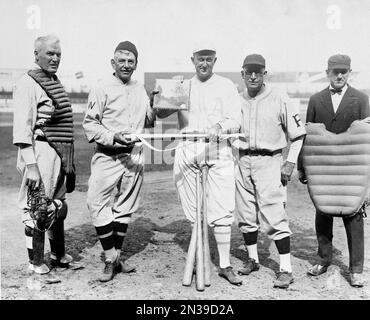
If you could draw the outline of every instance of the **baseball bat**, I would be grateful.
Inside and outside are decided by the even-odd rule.
[[[197,230],[197,226],[196,222],[195,222],[192,229],[192,233],[191,238],[188,249],[185,268],[184,273],[182,284],[185,286],[190,286],[192,281],[194,266],[196,250],[196,244],[197,238],[196,240]]]
[[[203,241],[204,263],[204,278],[205,286],[209,286],[211,285],[210,276],[210,252],[209,243],[208,230],[207,207],[207,192],[206,187],[208,172],[208,168],[205,164],[202,168],[202,181],[203,203],[203,207],[202,205],[203,211]]]
[[[198,170],[196,177],[196,217],[197,231],[196,236],[197,234],[196,241],[196,288],[198,291],[202,291],[205,289],[204,274],[204,264],[203,241],[202,227],[201,204],[201,190],[200,173]]]
[[[133,140],[141,138],[144,139],[164,139],[168,138],[179,139],[188,138],[186,139],[205,138],[209,136],[205,133],[189,133],[183,132],[185,133],[151,133],[131,134],[127,134],[127,137]],[[238,133],[234,133],[226,134],[228,133],[224,133],[220,135],[221,140],[222,139],[229,138],[237,138],[244,137],[244,134]]]

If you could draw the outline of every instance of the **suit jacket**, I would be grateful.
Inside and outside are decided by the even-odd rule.
[[[315,123],[323,123],[328,131],[338,134],[344,132],[349,128],[353,121],[363,119],[369,116],[370,109],[369,108],[369,99],[367,95],[357,90],[350,86],[349,85],[335,114],[334,111],[331,99],[331,93],[328,87],[310,97],[307,109],[306,118],[306,123],[310,122]]]
[[[310,122],[313,123],[323,123],[328,131],[338,134],[344,132],[349,128],[353,121],[363,119],[369,116],[370,111],[369,104],[369,99],[367,95],[348,85],[348,87],[335,113],[334,111],[331,99],[331,93],[328,87],[310,97],[307,109],[306,118],[306,123]],[[303,169],[302,162],[302,151],[299,157],[297,169],[299,170]]]

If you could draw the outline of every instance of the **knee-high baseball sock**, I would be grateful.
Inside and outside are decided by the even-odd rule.
[[[120,254],[125,236],[127,231],[128,226],[129,225],[125,223],[121,223],[114,221],[113,224],[113,230],[114,242],[114,246],[117,251],[117,254],[120,255]]]
[[[220,268],[225,268],[231,265],[230,262],[230,246],[231,230],[231,226],[215,226],[214,229],[214,234],[217,245],[219,256],[219,264]]]
[[[249,258],[254,259],[258,264],[259,262],[259,261],[257,245],[258,231],[253,232],[243,233],[243,236],[248,253]]]
[[[32,245],[33,239],[33,229],[30,227],[29,226],[25,226],[25,233],[26,245],[29,261],[30,264],[33,264],[33,243]]]
[[[291,260],[290,253],[290,238],[289,236],[279,240],[275,240],[275,243],[279,253],[280,265],[280,271],[284,270],[290,272],[292,272]]]
[[[105,254],[105,259],[114,262],[117,257],[117,252],[114,246],[113,226],[113,222],[110,223],[104,226],[95,227],[98,236]]]

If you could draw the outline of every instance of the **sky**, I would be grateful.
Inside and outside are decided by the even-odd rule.
[[[342,52],[351,56],[353,71],[365,71],[370,68],[370,1],[365,0],[196,0],[17,0],[0,0],[0,68],[29,68],[33,61],[33,43],[36,37],[47,34],[55,34],[61,39],[62,53],[62,60],[58,73],[72,74],[81,70],[87,78],[97,79],[111,73],[110,62],[114,49],[120,41],[129,40],[136,44],[139,54],[138,69],[134,75],[142,81],[144,72],[169,72],[194,71],[190,58],[194,45],[201,42],[213,43],[216,48],[218,58],[214,71],[239,72],[245,55],[252,53],[261,53],[266,58],[267,70],[271,72],[298,71],[325,71],[329,55]]]

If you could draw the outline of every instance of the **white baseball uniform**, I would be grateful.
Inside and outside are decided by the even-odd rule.
[[[136,81],[130,80],[126,85],[113,75],[108,79],[102,81],[89,93],[88,105],[83,123],[84,131],[89,142],[93,141],[97,143],[96,151],[91,160],[91,175],[88,182],[87,204],[95,227],[103,226],[115,221],[122,223],[129,223],[131,216],[138,208],[143,177],[144,167],[144,157],[141,143],[136,143],[132,150],[114,142],[113,137],[116,132],[125,131],[129,133],[142,133],[145,124],[152,123],[155,117],[151,107],[144,86]],[[110,201],[116,186],[117,191],[112,207]]]
[[[23,176],[18,198],[18,205],[22,212],[22,222],[33,229],[34,223],[28,212],[27,197],[27,193],[28,187],[25,187],[27,164],[37,163],[45,191],[45,195],[50,198],[64,200],[66,191],[65,180],[65,176],[61,174],[61,160],[56,151],[45,141],[36,141],[35,137],[44,135],[41,129],[35,129],[36,125],[40,124],[50,117],[55,108],[52,101],[38,83],[26,73],[17,83],[14,89],[14,94],[13,103],[14,107],[13,130],[13,144],[26,144],[30,145],[28,157],[23,158],[21,148],[18,149],[17,164],[17,169]],[[40,68],[37,64],[32,69]]]
[[[242,131],[246,137],[233,142],[233,146],[239,149],[236,170],[236,200],[237,214],[240,230],[245,233],[257,231],[261,227],[272,240],[279,240],[291,235],[287,216],[284,206],[286,199],[286,189],[281,182],[281,168],[283,160],[281,150],[287,146],[287,138],[291,141],[305,135],[305,128],[299,117],[299,112],[286,94],[264,85],[263,89],[253,98],[249,96],[247,90],[241,92],[242,110]]]
[[[228,141],[224,140],[219,143],[213,142],[208,143],[204,141],[181,141],[176,150],[174,165],[174,179],[185,215],[190,222],[195,222],[196,206],[196,173],[204,163],[209,166],[207,186],[207,196],[208,222],[210,226],[230,226],[234,219],[233,214],[235,207],[235,179],[232,150]],[[191,80],[190,106],[188,111],[179,111],[178,115],[181,132],[202,132],[219,123],[223,130],[236,131],[240,129],[241,102],[236,87],[229,79],[213,74],[211,78],[202,83],[195,75]]]

